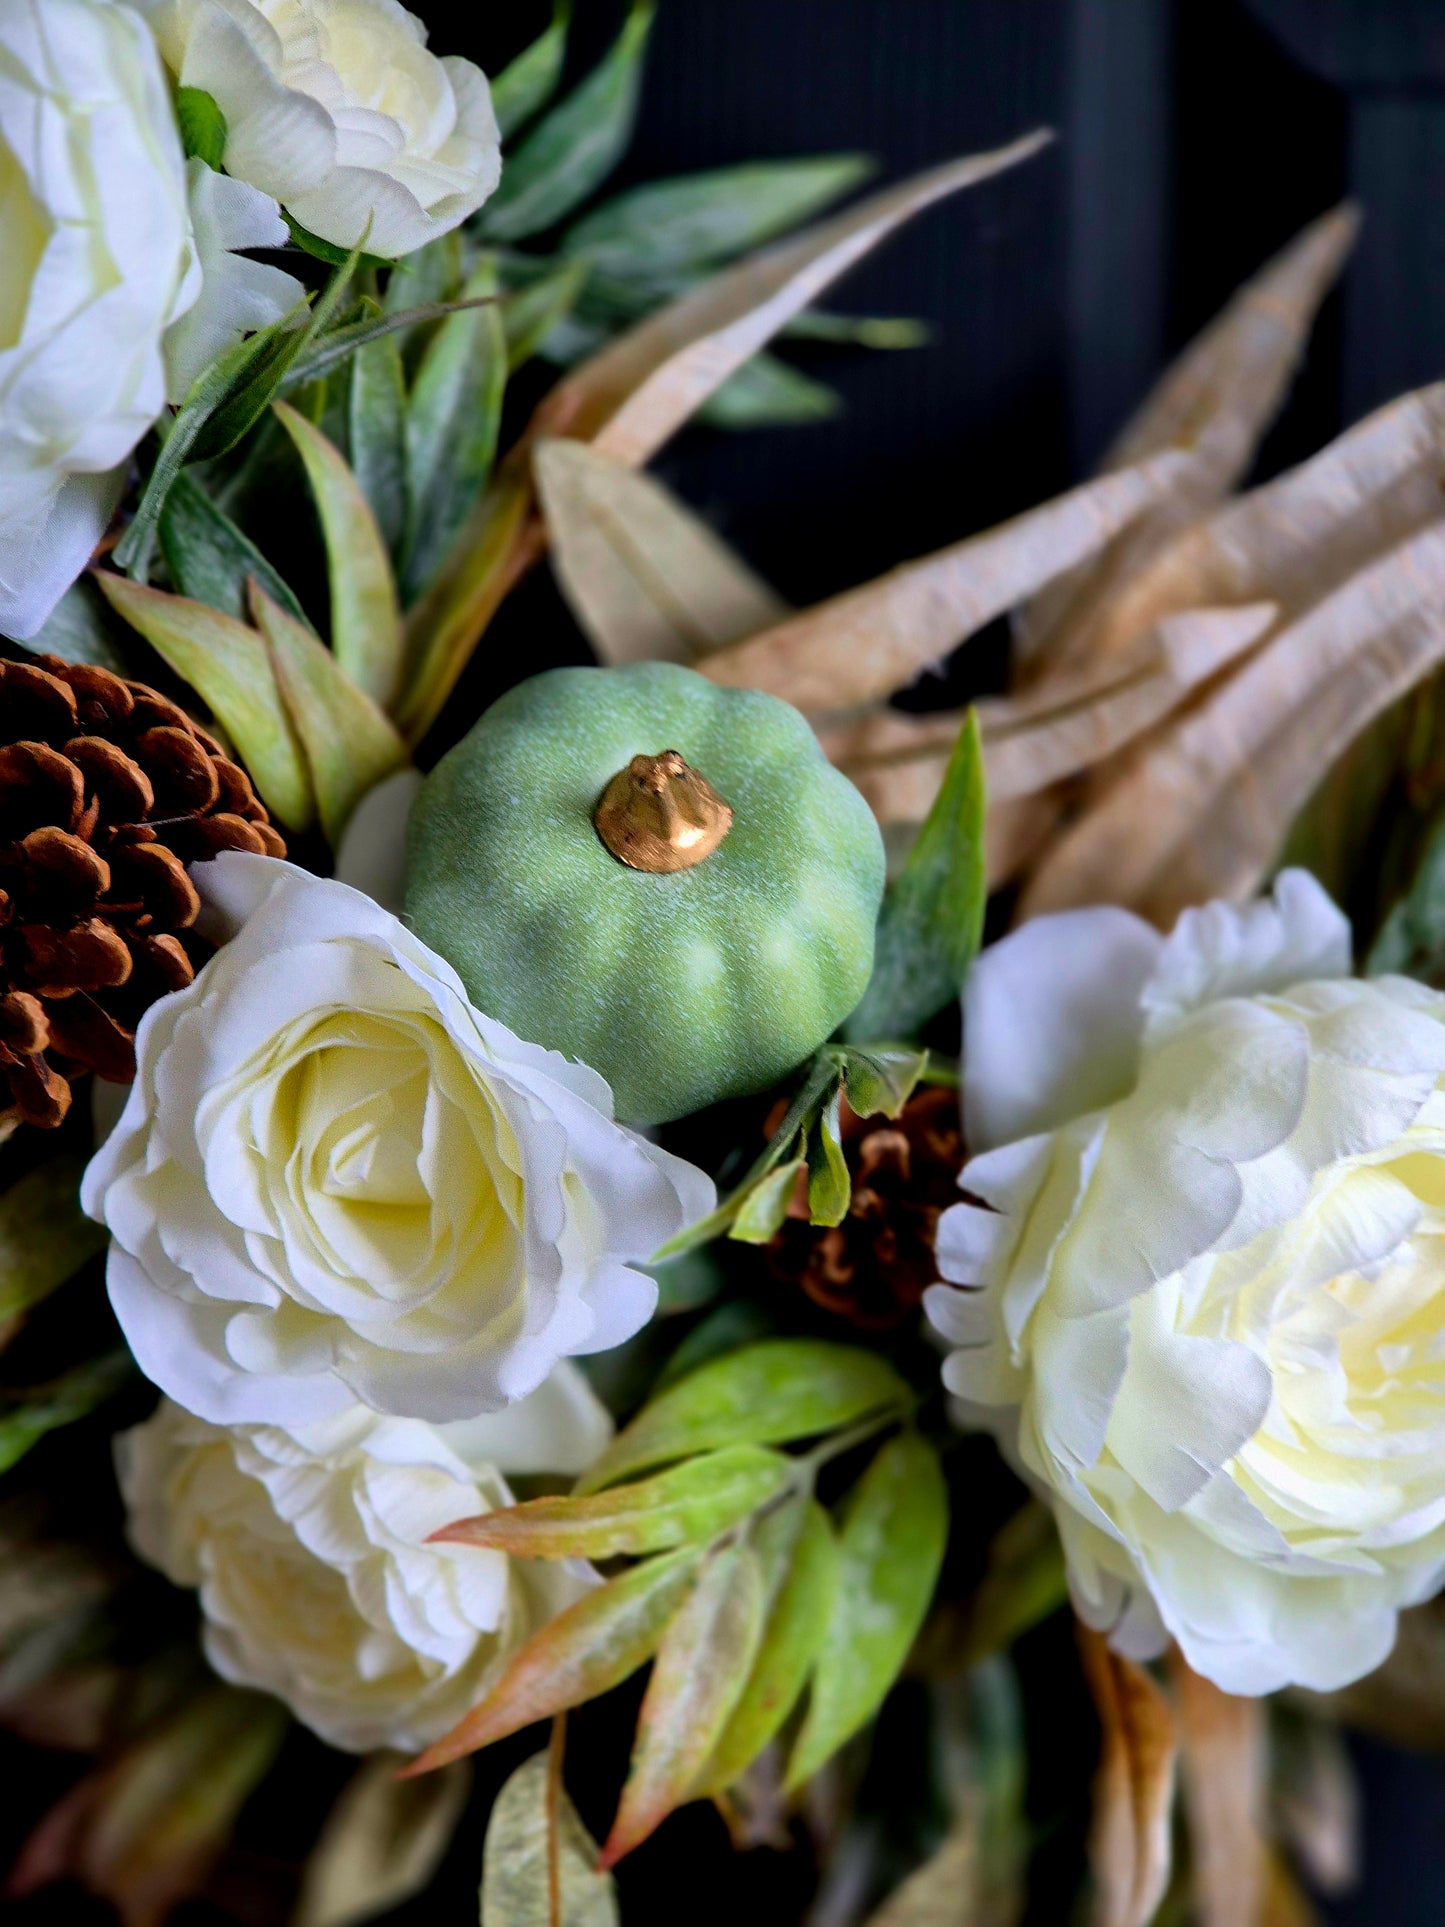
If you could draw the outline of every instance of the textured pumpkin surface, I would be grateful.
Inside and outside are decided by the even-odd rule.
[[[824,1041],[860,999],[870,974],[885,862],[879,832],[863,797],[825,760],[803,716],[774,697],[722,688],[672,664],[649,664],[619,669],[561,669],[537,676],[504,696],[427,777],[412,818],[406,910],[418,935],[454,964],[475,1004],[525,1037],[582,1059],[609,1079],[620,1118],[655,1123],[773,1083]],[[593,825],[593,812],[609,780],[633,758],[675,748],[731,806],[735,819],[723,843],[695,868],[661,876],[628,869],[606,850]]]

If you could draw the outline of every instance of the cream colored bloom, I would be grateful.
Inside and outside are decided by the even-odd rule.
[[[1445,1580],[1445,996],[1402,978],[1350,979],[1348,925],[1303,872],[1285,872],[1270,903],[1187,912],[1168,940],[1118,909],[1085,910],[1031,922],[982,957],[965,996],[965,1114],[973,1156],[960,1181],[981,1203],[956,1205],[940,1223],[939,1269],[964,1290],[934,1287],[927,1309],[954,1349],[944,1375],[968,1415],[995,1426],[1057,1513],[1078,1610],[1125,1654],[1149,1656],[1172,1634],[1193,1667],[1233,1693],[1339,1686],[1369,1671],[1390,1650],[1398,1608],[1431,1596]]]
[[[108,1275],[112,1304],[142,1369],[179,1404],[217,1423],[304,1423],[342,1413],[358,1398],[382,1413],[447,1421],[498,1409],[534,1391],[561,1357],[612,1348],[644,1325],[656,1302],[655,1282],[632,1266],[713,1206],[714,1188],[702,1173],[613,1122],[609,1087],[590,1069],[526,1042],[470,1006],[453,970],[361,892],[273,860],[232,853],[194,871],[222,948],[190,986],[151,1008],[137,1033],[137,1076],[121,1119],[86,1171],[83,1202],[113,1233]]]
[[[427,1543],[430,1534],[453,1521],[512,1502],[505,1471],[579,1472],[607,1442],[611,1424],[574,1366],[562,1366],[530,1399],[499,1416],[438,1428],[419,1421],[379,1417],[359,1405],[310,1426],[214,1426],[164,1400],[152,1418],[116,1439],[117,1464],[134,1548],[178,1585],[199,1588],[207,1657],[227,1680],[275,1693],[324,1740],[348,1751],[419,1750],[446,1732],[480,1700],[511,1653],[537,1628],[582,1595],[592,1578],[585,1565],[513,1560],[488,1548]]]
[[[165,58],[181,84],[211,94],[228,122],[224,159],[227,172],[275,197],[304,228],[338,247],[353,248],[366,233],[369,250],[390,259],[406,254],[459,224],[488,198],[500,177],[500,142],[486,79],[472,63],[453,55],[439,59],[427,51],[425,27],[396,0],[137,0],[155,27]]]
[[[151,34],[132,10],[108,0],[0,0],[0,632],[23,640],[34,635],[86,563],[121,498],[127,458],[158,415],[194,372],[197,342],[226,346],[245,328],[278,318],[300,297],[299,285],[273,268],[235,258],[230,248],[274,244],[286,234],[275,205],[241,182],[225,183],[219,197],[187,173],[168,87]]]

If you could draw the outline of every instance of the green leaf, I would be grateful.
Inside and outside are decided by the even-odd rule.
[[[386,715],[347,674],[333,654],[309,630],[271,600],[254,582],[251,591],[252,613],[269,649],[277,682],[306,759],[324,833],[334,850],[358,801],[381,780],[410,762],[406,746]]]
[[[183,85],[177,89],[175,97],[176,114],[183,146],[187,155],[198,158],[215,171],[222,171],[228,131],[225,115],[212,95],[198,87]]]
[[[701,1366],[745,1346],[773,1337],[778,1325],[768,1307],[754,1299],[730,1298],[715,1308],[692,1329],[668,1359],[652,1387],[655,1396],[679,1382]]]
[[[343,267],[350,263],[360,266],[382,268],[393,265],[388,258],[363,252],[359,249],[350,251],[317,235],[305,227],[283,208],[282,213],[294,244],[312,257],[334,267]]]
[[[481,1927],[621,1927],[613,1877],[597,1869],[598,1849],[560,1785],[549,1797],[551,1768],[547,1751],[530,1758],[507,1779],[493,1805],[485,1841],[481,1898]],[[552,1870],[555,1863],[561,1912],[553,1912]]]
[[[166,664],[201,696],[233,740],[268,807],[291,829],[304,830],[314,818],[315,802],[303,755],[283,703],[266,644],[253,630],[204,604],[158,591],[108,572],[98,572],[95,579],[116,611],[151,643]]]
[[[301,458],[321,522],[327,555],[330,592],[331,641],[336,664],[381,710],[390,706],[398,695],[403,671],[404,641],[395,583],[388,548],[357,479],[333,444],[289,404],[278,400],[272,406]]]
[[[1001,1527],[990,1546],[988,1568],[973,1601],[968,1623],[966,1664],[972,1666],[1013,1644],[1020,1635],[1062,1607],[1068,1596],[1066,1572],[1058,1531],[1049,1509],[1037,1500],[1029,1500]]]
[[[484,306],[500,305],[493,296],[478,300],[455,300],[426,302],[409,308],[365,313],[358,319],[330,329],[294,360],[276,391],[283,398],[312,385],[375,342],[405,335],[450,316]]]
[[[406,416],[405,438],[408,516],[399,564],[405,601],[416,601],[438,574],[460,532],[480,500],[495,459],[507,373],[507,350],[500,310],[489,305],[450,317],[429,342],[413,385]],[[494,263],[484,258],[469,277],[464,292],[469,296],[492,295],[497,287]]]
[[[33,654],[52,654],[69,663],[98,665],[121,675],[127,674],[127,663],[110,621],[108,608],[89,576],[83,576],[66,590],[40,631],[21,646]]]
[[[598,1865],[609,1869],[648,1837],[668,1814],[694,1796],[694,1784],[735,1707],[749,1675],[763,1630],[764,1586],[759,1556],[748,1543],[738,1542],[714,1548],[702,1561],[695,1586],[662,1636],[639,1717],[628,1781]]]
[[[439,1542],[479,1545],[526,1557],[603,1559],[663,1551],[711,1538],[781,1493],[794,1473],[788,1458],[746,1443],[698,1456],[659,1475],[588,1496],[538,1499],[455,1522],[432,1536]]]
[[[984,842],[986,803],[983,756],[976,714],[971,712],[948,764],[941,788],[902,872],[887,893],[878,928],[873,976],[861,1002],[844,1028],[849,1040],[911,1036],[958,994],[981,941],[987,894]]]
[[[837,1226],[847,1216],[851,1198],[851,1180],[840,1137],[839,1114],[840,1092],[835,1089],[824,1108],[809,1140],[808,1155],[808,1200],[810,1223],[821,1226]]]
[[[944,1553],[948,1529],[948,1496],[935,1450],[914,1433],[905,1433],[882,1447],[851,1496],[842,1530],[837,1588],[831,1618],[813,1678],[806,1717],[789,1760],[785,1785],[791,1790],[806,1782],[877,1710],[896,1679],[929,1606]]]
[[[613,1689],[651,1658],[669,1620],[692,1587],[701,1553],[687,1549],[642,1563],[597,1588],[540,1629],[514,1655],[492,1690],[452,1731],[413,1761],[407,1775],[425,1772]]]
[[[737,1241],[758,1245],[769,1244],[785,1221],[796,1190],[798,1177],[809,1168],[807,1156],[799,1156],[769,1172],[748,1189],[728,1230],[728,1236]]]
[[[802,310],[781,332],[788,338],[822,341],[834,344],[853,345],[884,351],[911,349],[926,345],[932,337],[932,329],[925,320],[903,317],[854,316],[814,308]]]
[[[506,141],[545,106],[555,92],[564,67],[571,0],[555,0],[552,23],[491,82],[491,96],[501,138]]]
[[[562,261],[551,273],[509,293],[502,306],[502,318],[509,371],[514,371],[533,356],[541,343],[572,310],[587,279],[587,264],[580,261]]]
[[[68,1281],[86,1262],[104,1250],[108,1240],[104,1227],[93,1222],[80,1208],[79,1187],[85,1161],[60,1154],[33,1168],[0,1195],[0,1323],[9,1321]]]
[[[553,227],[597,189],[621,158],[631,138],[639,94],[643,59],[654,11],[653,0],[635,0],[617,41],[590,75],[534,129],[506,163],[499,188],[483,211],[477,226],[486,239],[515,242]]]
[[[159,541],[169,574],[178,592],[240,620],[244,618],[246,581],[254,577],[277,603],[300,622],[307,618],[292,590],[252,541],[212,499],[193,475],[182,472],[173,483],[159,522]]]
[[[833,419],[842,409],[842,398],[835,389],[810,377],[776,357],[764,352],[755,355],[724,382],[698,410],[696,420],[714,428],[731,431],[777,426],[802,425]]]
[[[769,1445],[818,1436],[887,1409],[906,1413],[915,1401],[911,1387],[881,1358],[860,1348],[820,1340],[791,1338],[764,1341],[708,1363],[653,1400],[615,1439],[575,1488],[578,1493],[592,1492],[643,1469],[721,1447],[744,1444]]]
[[[52,1384],[20,1394],[7,1391],[0,1407],[0,1472],[6,1472],[50,1432],[86,1417],[109,1399],[135,1375],[136,1368],[129,1351],[123,1348],[74,1368]],[[10,1403],[19,1396],[25,1403]]]
[[[1366,970],[1368,975],[1403,974],[1438,986],[1445,971],[1445,819],[1432,831],[1410,889],[1390,910],[1368,955]]]
[[[653,1277],[659,1287],[658,1317],[666,1317],[701,1309],[719,1296],[726,1284],[725,1274],[713,1254],[697,1250],[663,1264],[639,1267]]]
[[[466,1805],[472,1778],[469,1764],[460,1763],[419,1781],[400,1781],[396,1776],[397,1757],[379,1752],[365,1760],[336,1800],[308,1857],[291,1927],[351,1927],[389,1911],[426,1889],[441,1864]]]
[[[753,1539],[764,1578],[764,1632],[749,1678],[699,1778],[697,1793],[719,1794],[739,1778],[777,1734],[800,1697],[820,1652],[832,1614],[837,1585],[838,1545],[827,1514],[814,1498],[803,1497],[774,1509],[760,1521]]]
[[[844,1089],[850,1106],[859,1118],[881,1114],[893,1119],[899,1116],[928,1065],[929,1051],[882,1045],[870,1045],[865,1048],[850,1046],[843,1049]]]
[[[739,165],[646,184],[613,197],[571,227],[562,241],[567,253],[586,253],[597,265],[623,279],[659,270],[706,268],[772,240],[842,197],[874,171],[874,162],[861,154],[843,154]]]
[[[405,430],[406,386],[400,347],[394,334],[387,334],[359,346],[352,360],[348,404],[348,440],[353,472],[369,504],[387,548],[394,551],[402,537],[406,511]]]

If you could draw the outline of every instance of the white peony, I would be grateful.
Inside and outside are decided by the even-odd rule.
[[[530,1398],[502,1415],[439,1428],[416,1420],[379,1417],[359,1405],[311,1425],[216,1427],[165,1400],[150,1419],[116,1439],[117,1464],[134,1549],[178,1585],[199,1588],[207,1656],[226,1680],[272,1692],[327,1742],[347,1750],[419,1750],[449,1731],[483,1696],[511,1653],[536,1629],[581,1596],[591,1582],[590,1568],[570,1562],[514,1561],[492,1549],[426,1542],[446,1524],[511,1502],[506,1471],[578,1472],[607,1444],[611,1422],[574,1367],[564,1365]]]
[[[381,1412],[446,1421],[497,1409],[534,1391],[561,1357],[612,1348],[644,1325],[656,1304],[655,1282],[632,1266],[714,1205],[713,1185],[701,1172],[613,1122],[609,1087],[590,1069],[526,1042],[470,1006],[452,968],[361,892],[273,860],[230,852],[193,872],[223,946],[190,986],[152,1006],[137,1033],[137,1076],[118,1124],[86,1170],[82,1201],[113,1233],[108,1275],[112,1303],[141,1368],[180,1405],[216,1422],[305,1423],[342,1412],[357,1398]]]
[[[1231,1693],[1261,1694],[1291,1683],[1333,1689],[1371,1670],[1391,1648],[1398,1608],[1431,1596],[1445,1580],[1445,996],[1402,978],[1349,979],[1349,927],[1309,876],[1285,872],[1271,902],[1186,912],[1168,940],[1117,908],[1038,918],[982,956],[965,994],[965,1119],[973,1156],[960,1181],[982,1204],[958,1204],[940,1222],[939,1270],[965,1289],[932,1288],[927,1310],[953,1345],[944,1378],[970,1415],[996,1427],[1055,1509],[1079,1613],[1127,1655],[1152,1656],[1172,1634],[1192,1666]]]
[[[149,30],[132,9],[103,0],[0,0],[0,465],[0,632],[23,640],[35,635],[102,537],[123,490],[126,460],[170,397],[175,400],[194,370],[196,341],[227,345],[244,328],[277,318],[300,298],[300,285],[279,271],[229,256],[230,247],[272,245],[286,233],[274,203],[238,182],[223,204],[186,169],[164,72]],[[183,315],[184,337],[170,333]]]
[[[305,229],[338,247],[350,249],[366,235],[369,251],[389,259],[405,255],[458,225],[490,196],[500,176],[500,140],[485,76],[471,63],[454,55],[439,59],[428,51],[424,25],[396,0],[137,0],[155,27],[163,53],[180,83],[214,98],[227,122],[226,171],[274,196]]]

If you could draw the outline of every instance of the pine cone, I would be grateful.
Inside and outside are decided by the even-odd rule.
[[[134,1033],[143,1012],[158,997],[189,982],[205,950],[191,930],[200,906],[185,865],[229,848],[281,856],[286,850],[243,770],[173,702],[151,689],[96,667],[42,657],[22,662],[0,659],[0,1098],[8,1082],[10,1109],[0,1108],[0,1124],[20,1120],[53,1129],[69,1111],[72,1079],[88,1071],[118,1082],[134,1075]]]
[[[938,1279],[933,1244],[940,1214],[959,1197],[957,1178],[964,1159],[957,1092],[934,1087],[913,1098],[896,1121],[860,1120],[843,1105],[840,1119],[845,1155],[853,1182],[849,1214],[838,1227],[820,1228],[809,1225],[805,1178],[790,1208],[788,1220],[766,1250],[774,1276],[800,1286],[816,1304],[866,1330],[888,1330],[915,1311],[927,1286]]]

